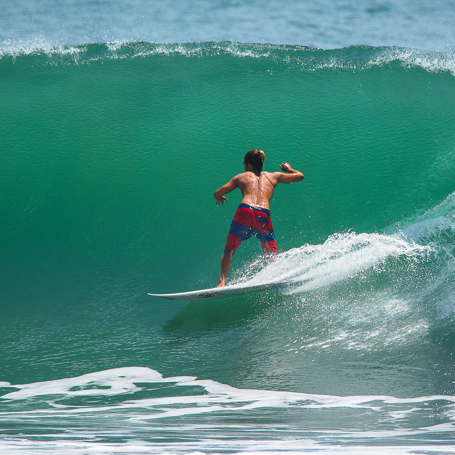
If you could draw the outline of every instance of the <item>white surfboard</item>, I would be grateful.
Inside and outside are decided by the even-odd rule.
[[[288,280],[286,281],[281,281],[252,285],[239,284],[231,285],[219,288],[214,288],[185,292],[166,294],[158,294],[148,293],[148,295],[165,299],[179,301],[185,301],[189,302],[193,301],[218,299],[253,293],[274,288],[281,292],[286,287],[303,283],[303,281],[298,281]]]

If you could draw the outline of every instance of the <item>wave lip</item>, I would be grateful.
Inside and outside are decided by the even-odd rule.
[[[455,76],[455,51],[424,51],[416,49],[389,47],[352,46],[347,48],[327,50],[296,45],[286,45],[233,42],[229,41],[221,42],[157,43],[120,41],[77,45],[53,45],[43,40],[4,42],[0,49],[0,58],[43,55],[50,59],[54,59],[52,63],[81,64],[97,61],[117,59],[130,59],[151,56],[183,56],[196,58],[211,57],[219,55],[230,55],[241,58],[268,59],[274,66],[278,64],[288,68],[298,67],[304,70],[313,71],[327,69],[338,69],[363,71],[380,66],[387,66],[395,63],[408,68],[419,67],[429,72],[448,72]]]

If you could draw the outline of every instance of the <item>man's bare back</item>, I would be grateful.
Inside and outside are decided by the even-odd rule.
[[[282,163],[279,168],[288,173],[275,172],[271,173],[266,171],[257,171],[245,165],[246,172],[237,175],[226,184],[217,190],[214,195],[217,201],[217,205],[223,205],[228,199],[223,195],[232,191],[236,188],[240,188],[243,198],[241,202],[247,204],[268,209],[270,201],[273,197],[274,191],[278,183],[287,183],[298,182],[304,178],[302,173],[291,168],[290,163]]]
[[[258,207],[261,207],[269,209],[269,203],[272,197],[277,183],[272,173],[262,171],[258,177],[252,170],[238,175],[234,178],[242,194],[243,198],[241,202],[247,204]]]

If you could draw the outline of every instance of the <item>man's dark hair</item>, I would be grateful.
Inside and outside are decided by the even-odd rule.
[[[261,150],[251,150],[245,155],[244,160],[245,164],[250,164],[253,168],[254,170],[261,171],[263,166],[265,157],[265,153]]]

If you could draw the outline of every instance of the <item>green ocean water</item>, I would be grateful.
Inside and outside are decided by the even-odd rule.
[[[0,418],[7,441],[65,440],[68,435],[83,442],[124,443],[137,438],[147,442],[186,440],[181,425],[189,423],[184,396],[226,396],[221,407],[208,411],[216,420],[190,420],[193,426],[216,425],[226,437],[240,421],[254,429],[258,441],[266,441],[270,431],[286,425],[296,441],[305,434],[303,422],[313,422],[312,440],[329,431],[359,432],[358,444],[390,444],[453,443],[453,309],[454,261],[455,87],[453,57],[398,48],[354,47],[331,51],[294,46],[225,43],[162,45],[139,43],[117,45],[97,44],[2,55],[0,62],[0,149],[1,297]],[[275,264],[267,265],[255,238],[243,243],[235,255],[230,280],[302,277],[310,283],[285,295],[270,292],[216,302],[175,304],[148,297],[147,292],[175,292],[215,286],[219,277],[219,264],[229,225],[241,197],[235,191],[224,206],[216,206],[213,192],[242,170],[243,155],[253,147],[266,151],[265,170],[274,171],[286,160],[306,175],[302,183],[278,186],[270,207],[280,255]],[[185,387],[165,386],[149,369],[168,377],[196,377],[251,392],[257,411],[221,411],[240,398],[199,383],[168,380]],[[158,397],[174,410],[168,428],[130,427],[129,400],[134,399],[140,416],[150,411],[149,402]],[[343,413],[320,398],[326,410],[301,411],[288,403],[311,401],[314,397],[254,398],[261,390],[338,397]],[[373,404],[367,406],[365,426],[356,409],[340,399],[361,395],[418,400],[384,405],[387,418],[377,419]],[[56,433],[59,405],[98,418],[103,438],[91,435],[89,421],[65,421]],[[32,388],[43,382],[46,398],[36,391],[17,399],[9,398],[10,392]],[[193,429],[194,450],[211,451],[204,436]],[[120,433],[109,432],[109,411],[119,423]],[[37,411],[50,413],[46,422],[32,419]],[[342,434],[329,442],[344,445],[351,437]],[[73,377],[67,389],[51,382]],[[73,379],[91,373],[100,375],[95,380]],[[378,431],[373,443],[361,431]],[[288,404],[271,413],[275,400]],[[108,373],[101,373],[119,368],[128,369],[126,374]],[[403,438],[407,432],[417,431],[420,436]],[[23,421],[18,412],[32,413]],[[407,418],[393,420],[401,411]]]

